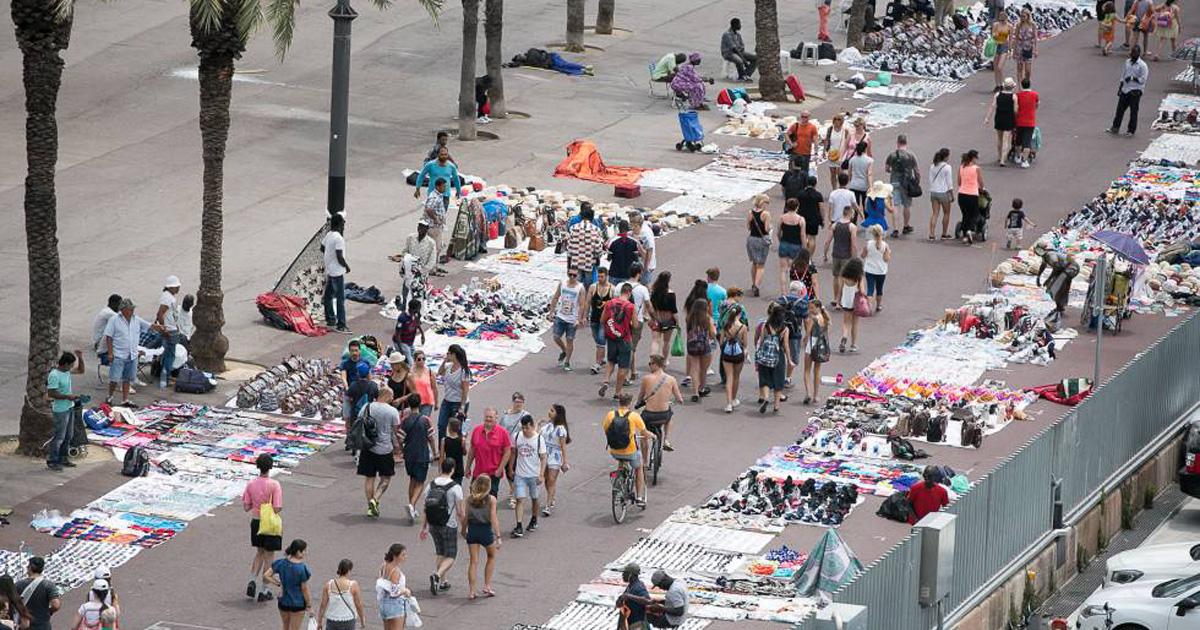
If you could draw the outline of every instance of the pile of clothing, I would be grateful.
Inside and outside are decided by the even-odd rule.
[[[240,386],[232,403],[241,409],[251,409],[328,420],[340,418],[344,386],[336,367],[330,362],[317,359],[305,359],[293,355],[271,368],[260,373]]]
[[[853,484],[828,481],[820,482],[812,478],[797,483],[790,475],[781,482],[769,475],[759,475],[759,471],[751,469],[739,476],[729,487],[718,492],[708,499],[705,505],[708,509],[754,515],[761,514],[785,519],[790,522],[837,527],[842,523],[851,510],[860,500],[857,489]]]
[[[548,298],[545,294],[513,291],[500,287],[488,287],[476,282],[456,288],[434,289],[425,304],[422,314],[422,321],[427,330],[444,335],[477,339],[493,339],[497,337],[515,338],[522,334],[536,335],[544,331],[548,324],[544,314],[548,306]]]

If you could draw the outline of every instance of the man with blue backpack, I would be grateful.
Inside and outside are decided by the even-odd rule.
[[[788,365],[786,373],[786,385],[790,388],[792,381],[792,375],[795,368],[801,362],[803,343],[804,324],[808,314],[810,297],[804,283],[798,280],[793,280],[789,286],[788,293],[776,299],[777,303],[784,308],[784,318],[788,332],[788,351],[791,361]]]

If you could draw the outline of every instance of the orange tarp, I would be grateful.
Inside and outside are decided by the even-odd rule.
[[[636,184],[643,172],[650,169],[605,165],[594,143],[588,140],[575,140],[567,146],[568,156],[556,166],[554,173],[555,177],[569,177],[615,185],[626,184]]]

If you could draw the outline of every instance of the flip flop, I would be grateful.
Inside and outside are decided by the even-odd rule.
[[[487,598],[491,598],[496,596],[496,593],[492,590],[487,589],[483,589],[482,592],[484,597]]]

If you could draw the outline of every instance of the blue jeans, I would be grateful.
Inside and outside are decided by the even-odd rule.
[[[346,328],[344,276],[327,276],[323,296],[323,301],[325,321],[328,326],[335,326],[339,328]],[[336,299],[336,318],[335,320],[334,303]]]
[[[72,410],[53,412],[53,420],[54,432],[53,437],[47,449],[47,464],[61,464],[68,460],[68,453],[72,438]]]
[[[161,369],[160,373],[159,382],[161,388],[166,388],[175,359],[177,339],[177,333],[172,331],[167,331],[162,334],[163,344],[163,353],[160,359],[160,365]]]
[[[457,414],[461,408],[465,414],[466,409],[461,402],[443,400],[439,409],[438,424],[438,432],[439,442],[445,437],[449,420]]]

